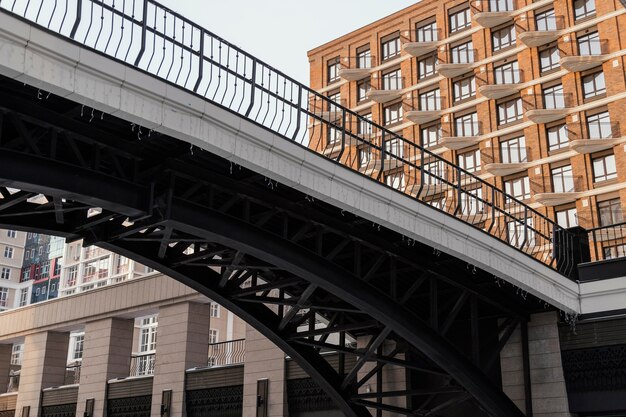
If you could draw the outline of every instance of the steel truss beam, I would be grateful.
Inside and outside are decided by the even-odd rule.
[[[0,90],[0,109],[3,116],[0,149],[0,226],[51,233],[96,244],[153,267],[211,297],[251,324],[299,363],[348,417],[369,416],[366,407],[409,415],[431,415],[462,403],[475,415],[522,416],[518,409],[480,368],[493,365],[514,324],[523,321],[531,308],[511,292],[496,286],[489,275],[480,271],[475,275],[463,263],[447,255],[434,256],[432,248],[419,244],[407,245],[395,232],[373,229],[359,218],[322,203],[312,203],[297,191],[284,186],[270,190],[259,175],[245,170],[228,173],[228,162],[202,151],[192,157],[185,145],[162,135],[138,141],[125,122],[107,115],[106,122],[80,119],[73,103],[54,97],[50,103],[37,102],[5,79]],[[386,391],[381,384],[383,371],[391,366],[432,378],[429,388],[407,386],[405,390]],[[335,370],[320,353],[331,348],[340,354],[340,366]],[[362,387],[367,383],[377,386],[373,395],[365,395]],[[364,349],[349,346],[357,340],[370,340]],[[402,406],[387,400],[399,397],[406,398]],[[46,196],[43,203],[31,201],[38,193]],[[346,356],[354,356],[353,365],[346,370]],[[508,324],[499,330],[497,318]],[[375,365],[366,370],[366,362]]]

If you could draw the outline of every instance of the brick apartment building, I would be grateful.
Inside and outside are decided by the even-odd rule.
[[[621,1],[573,0],[463,0],[439,1],[425,0],[309,51],[311,88],[408,140],[427,149],[535,208],[564,227],[581,226],[587,229],[623,223],[626,198],[626,137],[622,135],[625,125],[626,84],[624,67],[626,11]],[[449,167],[396,140],[387,140],[383,146],[380,132],[364,131],[368,128],[356,120],[358,135],[396,157],[426,166],[436,176],[421,180],[414,170],[388,162],[381,167],[380,151],[349,142],[343,151],[339,145],[340,127],[313,138],[310,145],[330,156],[343,152],[342,160],[406,193],[416,194],[421,183],[430,188],[423,199],[440,208],[456,204],[453,190],[435,186],[454,176]],[[477,182],[466,182],[460,215],[479,217],[491,197]],[[596,258],[611,258],[626,255],[624,239],[599,243]],[[328,120],[333,119],[332,107],[319,114]],[[520,238],[509,226],[509,241]]]

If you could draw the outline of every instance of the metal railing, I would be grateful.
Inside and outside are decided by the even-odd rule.
[[[593,252],[595,261],[612,259],[626,257],[626,222],[622,223],[594,228],[588,230],[589,242]]]
[[[474,0],[470,3],[472,8],[477,12],[502,12],[513,11],[517,9],[517,1],[513,0]]]
[[[47,2],[43,0],[0,0],[0,10],[40,25],[52,32],[200,96],[257,124],[288,140],[321,154],[358,172],[358,149],[370,148],[372,154],[380,154],[381,165],[390,164],[404,168],[406,179],[395,189],[427,204],[433,199],[424,184],[426,176],[438,177],[450,193],[445,205],[430,204],[456,217],[461,210],[461,202],[472,198],[484,204],[489,220],[478,226],[471,224],[505,243],[509,243],[507,224],[519,224],[525,237],[533,233],[534,240],[524,239],[516,246],[521,251],[567,275],[573,271],[573,237],[566,233],[552,220],[501,190],[446,160],[346,108],[341,108],[341,118],[331,121],[325,120],[312,109],[327,108],[316,104],[329,102],[327,98],[202,27],[152,0],[84,0]],[[385,142],[391,139],[403,142],[404,155],[386,155]],[[483,187],[482,197],[469,196],[463,187],[468,180]],[[447,175],[427,171],[424,159],[440,161]],[[334,129],[341,136],[336,149],[327,150],[328,129]],[[361,123],[370,124],[371,140],[364,139],[356,130]],[[373,180],[384,181],[379,169],[371,174]],[[553,235],[560,233],[557,245],[553,245]]]
[[[211,367],[233,365],[244,363],[245,357],[245,339],[238,339],[236,340],[209,344],[208,355],[208,366]]]
[[[431,42],[436,42],[443,38],[442,35],[442,30],[439,28],[426,27],[422,27],[403,32],[402,40],[405,42],[418,42],[422,43]]]
[[[19,388],[20,378],[20,371],[10,371],[8,376],[8,380],[7,393],[18,392]]]
[[[64,385],[68,385],[79,384],[80,380],[81,368],[82,362],[78,361],[66,366],[65,373],[64,381]]]
[[[154,374],[155,367],[156,353],[151,353],[149,354],[133,354],[131,357],[131,361],[130,365],[129,376],[148,376]]]
[[[340,64],[342,69],[370,69],[377,65],[376,57],[372,55],[358,55],[356,56],[345,56],[340,58]]]

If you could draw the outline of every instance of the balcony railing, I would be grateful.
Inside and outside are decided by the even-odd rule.
[[[588,234],[595,261],[612,259],[626,257],[626,222],[608,226],[603,226],[588,230]]]
[[[245,357],[245,339],[238,339],[238,340],[209,344],[208,355],[208,366],[211,367],[235,365],[244,363]]]
[[[341,66],[339,70],[339,76],[348,81],[357,81],[369,77],[370,75],[371,68],[376,65],[376,57],[369,55],[367,56],[347,56],[340,59]]]
[[[403,42],[403,50],[407,53],[413,56],[418,57],[434,51],[437,49],[438,40],[442,39],[442,31],[438,28],[420,28],[403,32],[402,40]]]
[[[380,145],[393,137],[403,142],[404,156],[390,155],[395,163],[407,172],[403,187],[399,188],[387,185],[423,203],[458,217],[461,199],[447,199],[446,204],[438,204],[420,188],[421,180],[430,173],[423,163],[425,158],[439,161],[451,175],[445,179],[449,188],[463,194],[463,183],[470,180],[482,186],[487,211],[492,221],[479,225],[468,223],[506,244],[511,244],[506,230],[502,225],[513,221],[519,223],[526,233],[531,232],[535,238],[524,242],[517,249],[567,275],[574,271],[573,244],[574,236],[562,231],[560,226],[539,212],[471,173],[378,124],[370,122],[351,110],[342,107],[340,120],[329,122],[320,117],[308,105],[317,101],[329,101],[327,97],[300,83],[259,59],[153,0],[117,2],[114,8],[109,2],[98,0],[78,0],[71,2],[55,2],[58,7],[40,8],[37,1],[17,0],[0,2],[0,11],[31,21],[64,38],[68,38],[115,60],[140,70],[217,106],[221,106],[283,138],[357,171],[357,149],[370,148],[373,154],[386,152]],[[339,132],[338,153],[326,154],[327,131],[332,128]],[[355,128],[362,122],[369,124],[372,140],[363,139]],[[377,174],[371,180],[383,182],[384,178]],[[557,242],[552,239],[557,232],[563,237]],[[153,25],[153,21],[169,23],[165,25]],[[463,72],[472,69],[463,65]]]
[[[535,18],[535,26],[534,30],[528,30],[518,34],[517,38],[528,47],[538,47],[557,40],[561,35],[563,29],[565,29],[565,18],[561,15],[557,16],[554,15],[550,16],[546,16],[539,19]]]
[[[156,354],[152,353],[148,354],[136,354],[131,356],[131,361],[129,373],[129,376],[149,376],[154,374],[156,357]]]
[[[65,372],[64,385],[68,385],[79,384],[80,380],[81,366],[82,362],[79,361],[67,366],[66,367]]]
[[[18,392],[19,388],[20,380],[20,371],[13,371],[9,372],[8,380],[7,393]]]
[[[513,12],[517,9],[515,0],[476,0],[471,2],[471,6],[474,11],[473,20],[484,28],[491,28],[513,20]]]

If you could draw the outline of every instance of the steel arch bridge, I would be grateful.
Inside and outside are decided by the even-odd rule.
[[[520,297],[514,287],[500,284],[492,275],[427,245],[406,239],[396,232],[317,200],[294,188],[278,184],[258,173],[235,165],[216,155],[189,148],[189,144],[155,131],[143,131],[126,120],[87,110],[81,104],[4,77],[0,78],[0,226],[60,235],[100,246],[148,265],[190,286],[233,311],[275,343],[302,366],[346,416],[370,416],[368,409],[410,415],[467,415],[522,416],[521,412],[499,389],[499,353],[518,325],[524,329],[530,313],[545,309],[544,302],[532,296]],[[304,87],[299,85],[297,103],[269,85],[254,80],[262,63],[250,61],[255,68],[242,77],[252,90],[249,102],[244,100],[245,89],[232,94],[217,88],[209,98],[226,107],[242,99],[236,111],[283,136],[316,135],[300,125],[312,118],[325,127],[341,129],[341,154],[355,136],[348,128],[349,111],[342,108],[342,123],[326,121],[314,105],[300,109]],[[144,0],[141,19],[115,9],[115,1],[76,1],[78,7],[70,35],[81,34],[82,3],[94,5],[143,29],[142,41],[133,64],[140,66],[149,35],[160,31],[147,25],[150,7],[169,15],[192,24],[150,0]],[[523,219],[493,204],[491,208],[523,225],[522,252],[531,252],[529,234],[547,240],[558,226],[506,195],[501,205],[522,207]],[[272,104],[277,100],[299,110],[288,127],[271,112],[256,108],[255,97]],[[391,367],[404,370],[406,382],[404,389],[385,391],[382,382],[383,371]],[[222,48],[236,49],[219,39],[219,69],[237,80],[237,69],[221,60]],[[321,351],[330,349],[341,353],[338,371],[326,362]],[[185,41],[160,35],[185,51]],[[203,82],[201,68],[196,81],[191,83],[196,91]],[[363,392],[364,385],[377,381],[374,392]],[[558,268],[565,266],[552,259],[540,259]],[[436,174],[419,168],[421,178]],[[347,338],[360,340],[356,347],[346,343]],[[384,137],[392,134],[374,125]],[[370,145],[384,153],[385,145]],[[528,215],[538,220],[529,226]],[[314,96],[325,107],[325,98]],[[28,17],[28,4],[21,15]],[[208,61],[214,66],[213,50]],[[326,327],[315,326],[320,319]],[[344,360],[350,354],[356,361]]]

